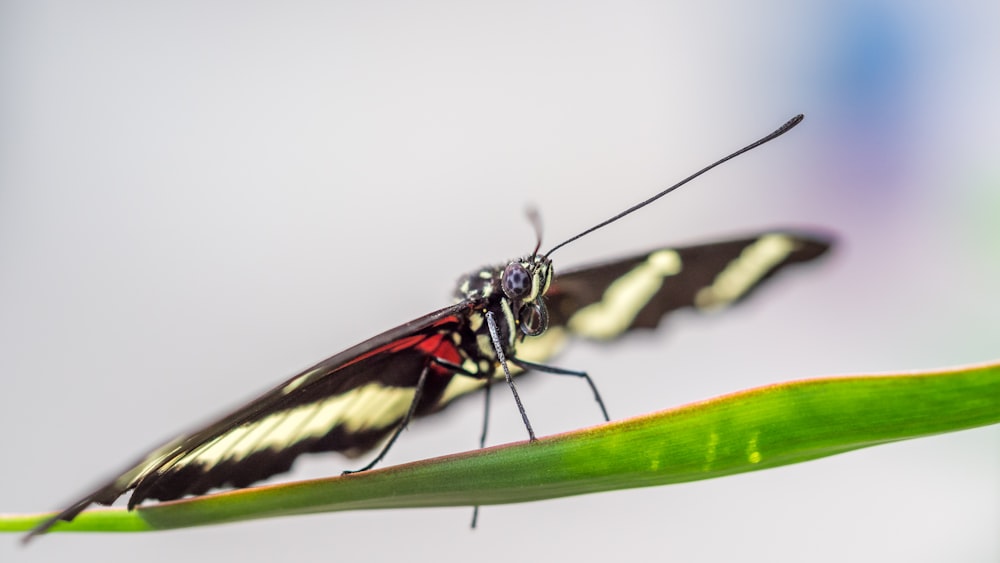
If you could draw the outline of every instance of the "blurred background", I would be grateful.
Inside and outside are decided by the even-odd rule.
[[[53,510],[160,440],[229,408],[330,354],[447,303],[458,274],[530,251],[535,239],[523,210],[530,203],[542,211],[547,247],[648,196],[801,112],[808,118],[796,131],[711,173],[658,203],[558,252],[557,268],[669,244],[704,242],[778,226],[836,233],[837,251],[821,264],[784,276],[744,306],[710,317],[676,316],[659,331],[606,348],[580,342],[557,365],[589,369],[616,419],[759,385],[811,376],[939,368],[1000,358],[996,326],[1000,313],[1000,35],[1000,4],[884,1],[704,3],[639,1],[615,2],[68,2],[31,0],[0,2],[0,495],[3,513]],[[484,509],[473,533],[467,508],[330,514],[143,535],[58,535],[21,550],[13,535],[0,538],[0,560],[17,561],[340,560],[506,561],[544,558],[603,562],[625,553],[667,561],[997,561],[1000,554],[1000,428],[993,427],[865,450],[776,470],[695,483]],[[476,447],[482,408],[475,399],[413,425],[386,459],[392,464]],[[537,432],[550,434],[600,422],[585,384],[534,375],[521,386]],[[522,440],[525,433],[507,393],[495,393],[491,442]],[[333,474],[357,465],[331,454],[299,464],[293,478]]]

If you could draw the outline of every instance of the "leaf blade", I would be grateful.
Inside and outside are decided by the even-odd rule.
[[[1000,363],[918,374],[808,379],[756,388],[660,412],[544,438],[532,443],[514,443],[341,477],[259,487],[146,506],[132,512],[116,509],[84,512],[71,523],[59,523],[53,531],[146,531],[214,524],[260,518],[345,510],[500,504],[531,501],[613,490],[687,482],[798,463],[879,444],[1000,423]],[[26,531],[48,515],[0,517],[0,531]]]

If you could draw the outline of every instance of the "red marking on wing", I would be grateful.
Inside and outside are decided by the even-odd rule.
[[[453,341],[444,333],[439,333],[427,339],[415,347],[431,357],[435,357],[453,364],[462,364],[462,359]],[[439,364],[433,364],[432,366],[436,372],[443,375],[452,373],[450,369],[445,368]]]
[[[394,353],[409,349],[416,349],[426,354],[430,357],[436,357],[452,363],[461,363],[461,357],[456,347],[449,337],[450,332],[446,325],[456,325],[460,319],[454,316],[447,316],[438,320],[427,328],[431,330],[439,327],[439,332],[429,332],[426,328],[424,332],[402,337],[378,347],[358,356],[341,366],[345,367],[383,353]]]

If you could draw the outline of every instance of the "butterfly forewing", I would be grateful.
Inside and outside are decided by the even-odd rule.
[[[613,339],[632,329],[656,327],[665,315],[680,308],[694,308],[705,311],[718,309],[742,300],[764,281],[786,266],[815,259],[827,251],[829,244],[818,238],[779,232],[770,233],[718,243],[678,248],[660,248],[628,258],[557,273],[556,280],[547,295],[550,326],[564,326],[573,335],[602,340]]]
[[[415,320],[365,341],[308,369],[212,423],[174,439],[143,457],[102,487],[72,505],[52,520],[70,519],[92,502],[108,504],[132,488],[130,508],[146,499],[170,500],[220,487],[243,487],[289,469],[295,458],[306,452],[336,451],[353,457],[369,451],[399,424],[410,404],[417,378],[432,357],[455,361],[459,359],[451,336],[465,319],[468,307],[460,303]],[[421,414],[434,410],[452,374],[431,369],[417,412]]]
[[[613,340],[632,330],[655,328],[668,313],[681,309],[711,311],[739,302],[757,289],[760,284],[787,266],[816,259],[829,250],[829,242],[819,237],[776,231],[729,241],[677,248],[659,248],[640,254],[595,265],[556,271],[556,277],[546,297],[549,319],[549,330],[540,336],[526,338],[518,348],[518,357],[533,362],[545,362],[559,351],[570,336],[601,340]],[[445,395],[454,393],[456,387],[469,385],[464,380],[454,380]]]

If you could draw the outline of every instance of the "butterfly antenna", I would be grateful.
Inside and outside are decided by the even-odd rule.
[[[705,167],[684,179],[647,199],[619,213],[608,219],[581,232],[558,244],[548,251],[545,256],[547,257],[560,248],[586,235],[626,216],[646,206],[718,166],[734,158],[774,139],[784,134],[796,126],[804,119],[804,115],[799,114],[768,135]]]
[[[539,211],[533,206],[528,206],[525,211],[527,218],[531,225],[536,235],[536,245],[531,255],[532,260],[537,255],[542,243],[542,224]]]

